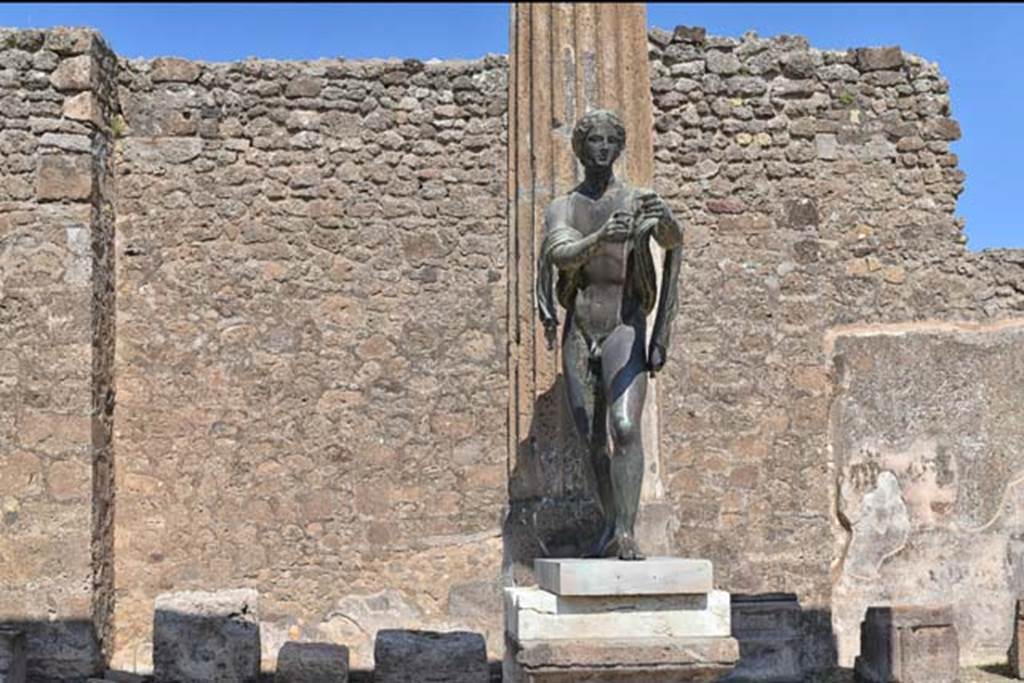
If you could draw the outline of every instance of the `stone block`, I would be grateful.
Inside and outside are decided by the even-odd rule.
[[[93,187],[93,172],[91,156],[83,154],[51,154],[39,156],[37,161],[36,184],[35,190],[37,198],[41,200],[57,200],[62,199],[81,200],[90,199]]]
[[[936,140],[951,141],[958,140],[961,136],[961,129],[959,123],[952,119],[948,118],[930,119],[925,125],[924,130],[926,138],[930,140]]]
[[[648,31],[648,38],[650,42],[661,48],[663,48],[670,44],[673,34],[663,29],[655,27]]]
[[[902,52],[899,46],[890,47],[866,48],[857,49],[855,53],[857,66],[862,71],[871,71],[893,69],[903,66],[903,59]]]
[[[625,562],[614,559],[537,559],[534,563],[536,579],[539,587],[555,595],[568,596],[668,595],[673,594],[704,594],[712,591],[712,562],[702,559],[662,558],[650,558],[641,562]]]
[[[181,592],[161,594],[156,598],[153,632],[153,661],[155,682],[182,683],[196,681],[245,682],[258,680],[260,672],[260,636],[258,614],[258,593],[250,588],[212,592]]]
[[[319,79],[307,77],[302,77],[291,80],[285,88],[285,96],[291,98],[300,98],[298,97],[310,98],[319,96],[323,86],[323,82]]]
[[[98,79],[98,68],[95,60],[90,54],[82,54],[62,61],[53,72],[50,77],[51,83],[57,90],[68,91],[77,91],[90,90]]]
[[[712,591],[706,594],[647,596],[614,596],[592,597],[560,596],[536,587],[506,588],[506,633],[518,640],[580,640],[592,638],[621,638],[625,635],[638,638],[657,637],[730,637],[730,598],[726,591]]]
[[[46,31],[44,47],[61,55],[76,55],[90,52],[98,36],[94,30],[82,28],[56,27]]]
[[[737,642],[731,638],[632,638],[626,637],[606,640],[508,641],[504,672],[506,683],[681,683],[687,681],[714,681],[732,668],[738,657]]]
[[[1015,616],[1012,627],[1012,638],[1011,645],[1008,652],[1009,666],[1014,676],[1019,679],[1024,678],[1024,651],[1022,651],[1022,642],[1024,642],[1024,599],[1018,599],[1016,602]]]
[[[12,629],[0,629],[0,683],[26,683],[26,657],[24,632]]]
[[[78,152],[87,154],[91,152],[91,140],[89,135],[57,133],[48,132],[43,134],[39,141],[40,147],[50,147],[65,151]]]
[[[421,683],[425,680],[440,683],[488,683],[489,677],[485,640],[480,634],[462,631],[444,633],[425,631],[399,630],[382,630],[377,633],[374,654],[375,664],[374,683]]]
[[[774,225],[773,220],[765,216],[753,214],[745,214],[741,215],[729,215],[723,216],[719,219],[718,226],[719,231],[725,233],[748,233],[765,232],[773,229]]]
[[[796,198],[785,200],[782,205],[782,216],[779,221],[780,227],[795,230],[803,230],[817,227],[819,220],[819,213],[816,200],[811,198]]]
[[[102,109],[95,95],[90,91],[86,91],[67,98],[64,102],[62,110],[63,115],[69,119],[88,122],[101,129],[104,125]]]
[[[200,74],[200,65],[195,62],[179,58],[165,57],[154,59],[151,65],[150,77],[153,82],[183,82],[188,83],[196,81]]]
[[[892,607],[869,607],[861,627],[861,652],[855,663],[855,679],[861,683],[957,683],[959,671],[959,645],[951,607],[896,606]]]
[[[349,652],[346,646],[327,643],[311,643],[289,642],[283,645],[278,655],[275,683],[347,683],[349,667]]]
[[[803,679],[801,664],[802,645],[801,628],[801,610],[795,594],[766,594],[762,595],[732,595],[732,636],[738,641],[740,657],[735,669],[723,680],[728,683],[787,683]]]
[[[817,157],[823,160],[834,160],[838,158],[838,146],[837,137],[832,134],[819,134],[815,136],[815,145]]]
[[[677,43],[682,43],[702,45],[706,40],[706,29],[702,27],[692,27],[681,25],[675,27],[672,37],[672,42]]]

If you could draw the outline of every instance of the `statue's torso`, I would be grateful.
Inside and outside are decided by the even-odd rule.
[[[589,338],[599,341],[609,334],[615,327],[634,318],[636,306],[626,296],[627,260],[631,241],[600,244],[589,260],[582,267],[582,278],[576,294],[573,313],[574,321]],[[583,236],[594,233],[604,225],[615,211],[626,211],[631,213],[631,190],[622,184],[609,188],[602,197],[595,200],[576,192],[571,193],[566,204],[568,223]]]

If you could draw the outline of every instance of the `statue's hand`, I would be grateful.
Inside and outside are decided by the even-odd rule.
[[[671,211],[667,204],[657,193],[652,190],[647,190],[638,194],[637,199],[639,206],[639,217],[642,222],[651,219],[659,221],[672,216]]]
[[[632,229],[632,222],[630,214],[625,211],[619,210],[614,212],[600,230],[600,240],[607,242],[623,242],[627,240],[631,237]]]
[[[656,342],[652,342],[648,354],[648,369],[652,377],[664,367],[666,360],[666,353],[664,348]]]

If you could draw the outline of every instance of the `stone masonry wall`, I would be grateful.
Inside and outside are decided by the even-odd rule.
[[[251,587],[260,590],[265,659],[287,639],[334,640],[351,646],[356,669],[371,665],[373,635],[379,627],[468,629],[484,633],[493,657],[501,653],[501,518],[506,499],[506,62],[325,61],[206,64],[173,59],[117,62],[93,33],[0,30],[0,621],[28,629],[34,680],[70,679],[96,670],[101,647],[120,670],[148,670],[153,598],[167,590]],[[881,489],[909,500],[922,489],[904,476],[861,479],[835,453],[863,465],[858,432],[833,428],[851,387],[865,396],[899,381],[870,373],[876,358],[907,364],[935,349],[968,348],[997,387],[1000,369],[984,326],[969,340],[848,340],[904,324],[931,331],[950,321],[986,323],[1024,318],[1024,255],[1015,249],[969,254],[954,210],[964,178],[948,145],[960,132],[950,115],[948,86],[935,65],[894,48],[826,52],[793,37],[727,39],[684,28],[649,33],[655,119],[656,186],[687,226],[680,315],[661,387],[662,476],[675,516],[675,551],[714,559],[718,585],[734,592],[794,591],[809,609],[809,669],[829,661],[830,624],[838,630],[842,662],[852,658],[859,609],[899,593],[897,562],[866,584],[849,567],[865,564],[852,537],[864,533],[842,510]],[[957,607],[966,661],[984,655],[999,638],[969,607]],[[1001,450],[985,481],[1017,481],[1024,468],[1011,425],[996,434]],[[947,529],[939,528],[901,560],[941,568]],[[1017,558],[985,574],[990,596],[1024,588]],[[986,506],[963,494],[964,519],[979,519]],[[996,525],[1007,535],[1024,531],[1010,514]],[[1020,342],[992,326],[1007,349]]]
[[[685,263],[681,278],[681,309],[661,391],[663,478],[678,515],[677,550],[685,555],[713,558],[721,586],[735,592],[794,591],[811,613],[811,628],[820,635],[805,664],[818,667],[829,660],[828,630],[833,581],[840,580],[849,533],[835,516],[834,503],[841,476],[832,464],[828,416],[834,378],[825,349],[825,334],[836,326],[936,319],[980,321],[1024,314],[1024,258],[1018,250],[969,254],[954,209],[965,178],[948,146],[961,132],[950,116],[949,86],[934,64],[892,48],[819,52],[797,37],[707,37],[702,29],[679,28],[673,33],[656,29],[649,32],[656,133],[656,186],[687,226]],[[858,616],[836,620],[846,664],[855,652]],[[836,595],[834,600],[861,601],[866,595]],[[968,636],[965,659],[979,655]],[[872,604],[886,600],[875,585]],[[1024,470],[1023,452],[1015,457],[1016,467]]]
[[[111,557],[109,415],[113,376],[113,313],[110,118],[117,106],[112,78],[116,58],[92,31],[59,29],[51,31],[0,31],[0,381],[0,500],[3,532],[0,536],[0,622],[27,631],[28,678],[42,681],[81,677],[97,670],[101,643],[108,632],[112,591]]]
[[[195,63],[174,59],[122,62],[119,81],[126,125],[117,153],[118,312],[116,441],[117,467],[115,668],[144,671],[149,665],[153,599],[160,591],[250,586],[260,591],[265,659],[289,638],[349,644],[354,668],[370,667],[375,630],[388,627],[464,628],[485,633],[493,656],[501,654],[500,523],[506,496],[505,246],[506,59],[489,58],[473,62],[366,61]]]

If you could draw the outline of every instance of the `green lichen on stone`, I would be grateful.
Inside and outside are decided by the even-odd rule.
[[[127,127],[126,123],[122,116],[119,114],[114,116],[111,122],[111,130],[113,137],[117,139],[122,138],[125,134]]]

